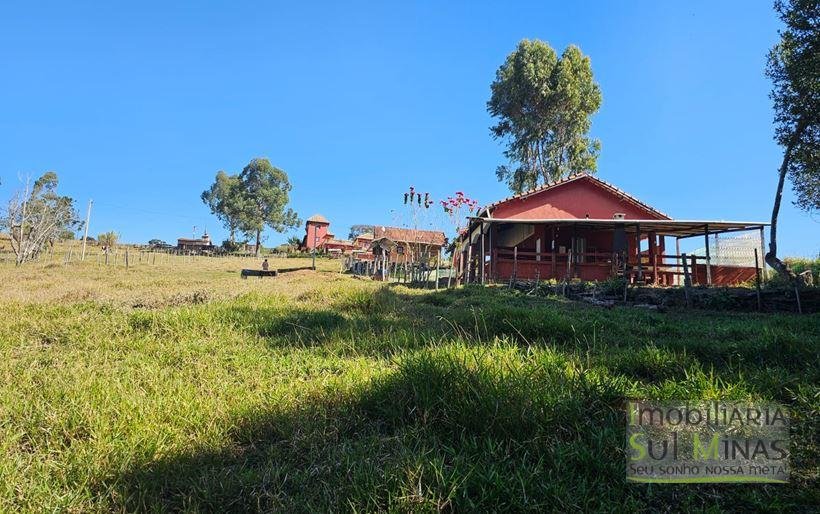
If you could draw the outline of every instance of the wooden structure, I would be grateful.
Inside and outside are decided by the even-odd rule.
[[[377,240],[388,239],[396,245],[390,262],[403,264],[410,263],[428,263],[437,259],[441,249],[446,243],[446,238],[443,232],[439,231],[421,230],[395,227],[375,226],[373,235],[372,249]]]
[[[693,283],[725,285],[754,279],[755,266],[717,266],[712,264],[709,253],[709,237],[713,234],[759,229],[762,242],[764,223],[727,221],[675,220],[614,186],[587,174],[581,174],[496,202],[482,209],[472,218],[463,236],[455,264],[464,282],[482,283],[522,279],[601,280],[621,276],[634,283],[669,285],[682,282],[684,263],[678,243],[683,238],[702,237],[705,242],[705,255],[686,257]],[[675,237],[676,245],[674,251],[667,246],[667,237]]]
[[[213,251],[215,248],[209,235],[205,232],[200,238],[178,238],[177,243],[177,249],[181,251],[198,252],[208,251]]]
[[[275,277],[279,274],[277,270],[270,270],[248,269],[241,269],[241,278],[245,279],[249,276],[253,276],[261,278],[266,277]]]

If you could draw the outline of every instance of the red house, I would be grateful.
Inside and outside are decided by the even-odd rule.
[[[684,264],[679,245],[681,238],[702,237],[705,243],[705,255],[686,257],[686,267],[697,284],[729,284],[752,279],[756,272],[753,262],[747,266],[726,266],[713,263],[710,254],[710,235],[759,229],[762,253],[764,223],[698,220],[676,220],[612,185],[590,175],[580,174],[507,198],[484,207],[471,219],[467,230],[461,240],[461,252],[456,257],[456,265],[465,281],[482,283],[515,279],[558,279],[602,280],[615,276],[624,276],[631,281],[665,285],[683,282]],[[667,238],[675,238],[675,252],[667,246]]]

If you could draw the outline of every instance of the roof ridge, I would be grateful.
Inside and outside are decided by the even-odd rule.
[[[488,210],[490,208],[511,200],[520,199],[545,191],[560,185],[584,178],[590,179],[595,183],[609,189],[613,192],[622,196],[648,211],[656,214],[668,219],[672,217],[640,200],[636,197],[612,184],[586,172],[580,172],[542,185],[502,199],[492,203],[482,208],[479,212]]]

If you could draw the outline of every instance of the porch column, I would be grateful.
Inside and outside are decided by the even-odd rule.
[[[485,264],[486,260],[485,243],[485,234],[484,230],[485,226],[484,222],[482,220],[480,227],[481,232],[480,249],[480,265],[481,269],[480,274],[480,282],[483,286],[485,283]]]
[[[764,226],[760,226],[759,230],[760,234],[760,242],[761,256],[762,262],[761,269],[764,280],[768,279],[767,274],[765,258],[765,239]]]
[[[659,252],[658,259],[660,262],[660,266],[665,269],[663,256],[666,252],[665,251],[665,235],[658,235],[659,243]],[[664,270],[662,273],[662,282],[661,280],[662,285],[671,285],[667,283],[668,274]]]
[[[488,241],[490,261],[489,272],[489,280],[493,283],[495,280],[496,274],[495,267],[496,253],[493,244],[493,233],[495,224],[490,224],[488,228]]]
[[[573,224],[573,230],[571,243],[572,269],[572,274],[573,278],[578,277],[577,265],[578,261],[577,250],[577,224]]]
[[[707,223],[704,228],[704,235],[706,258],[706,282],[708,286],[712,284],[711,274],[711,270],[709,242],[709,228]]]
[[[648,237],[648,249],[649,265],[652,270],[652,283],[656,285],[658,284],[658,278],[657,273],[658,269],[656,263],[657,256],[656,235],[654,232],[649,232]]]
[[[683,262],[680,249],[680,237],[676,235],[676,259],[678,265],[676,269],[677,272],[682,273],[683,271]],[[681,280],[680,279],[680,275],[675,275],[675,281],[676,285],[680,285]]]
[[[472,248],[473,244],[468,240],[467,256],[466,275],[466,283],[471,283],[472,256]]]
[[[641,233],[640,224],[636,224],[636,242],[637,264],[637,281],[642,281],[643,279],[642,261],[641,244]]]

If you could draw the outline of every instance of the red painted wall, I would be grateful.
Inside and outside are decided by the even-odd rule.
[[[712,265],[710,272],[713,285],[733,285],[754,280],[756,275],[756,269],[753,267],[742,267],[728,266]],[[698,264],[695,266],[694,279],[696,284],[707,284],[706,268],[706,264]]]
[[[618,196],[614,193],[595,184],[591,179],[583,178],[532,195],[522,199],[514,199],[497,206],[491,210],[492,218],[552,219],[585,218],[588,214],[591,219],[611,219],[615,213],[624,213],[627,219],[664,219],[655,213],[646,210]]]
[[[306,222],[306,249],[311,250],[317,246],[317,240],[320,247],[324,239],[328,232],[329,224],[324,223]]]

